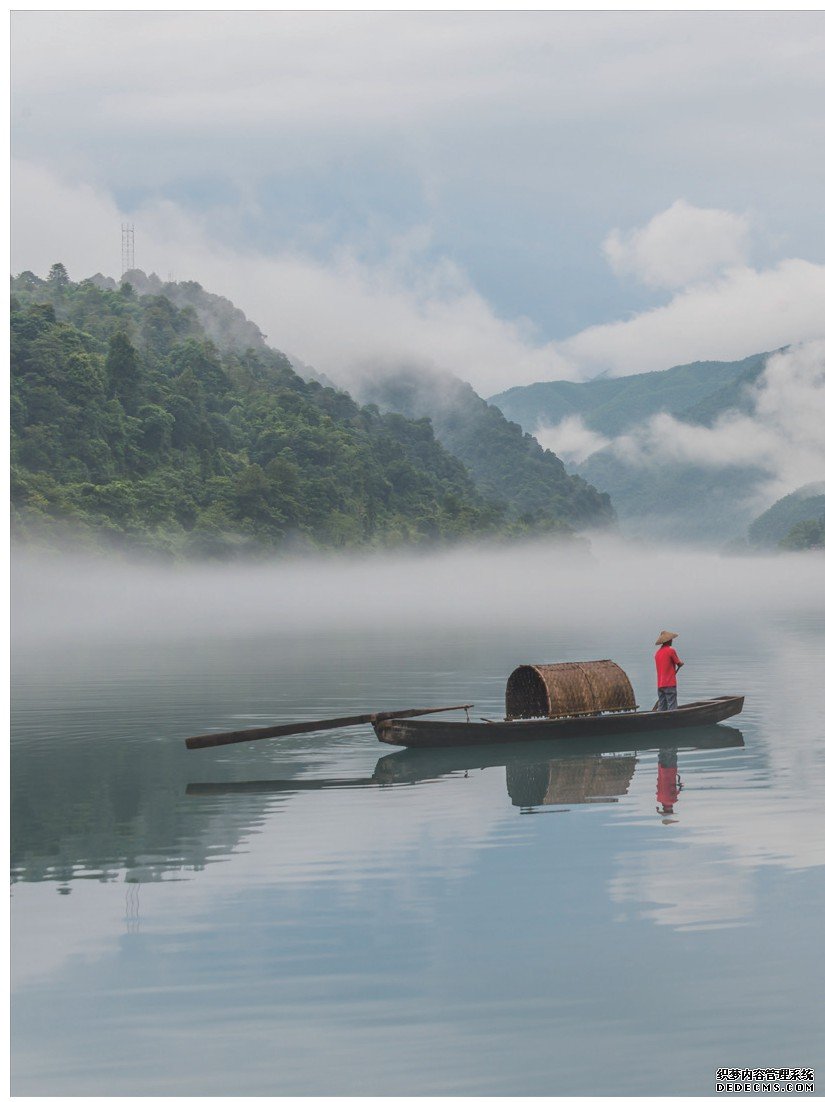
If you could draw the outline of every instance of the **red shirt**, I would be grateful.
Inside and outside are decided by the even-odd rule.
[[[659,688],[673,687],[677,686],[676,671],[681,662],[674,648],[670,644],[659,647],[655,656]]]

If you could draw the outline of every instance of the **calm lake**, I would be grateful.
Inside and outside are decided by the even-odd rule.
[[[815,1067],[825,1077],[823,913],[825,892],[825,560],[813,557],[749,560],[602,545],[587,557],[558,556],[539,547],[404,559],[180,570],[24,559],[15,566],[12,763],[12,1093],[26,1095],[648,1095],[713,1094],[717,1068]],[[487,751],[392,751],[366,727],[192,753],[182,743],[191,733],[392,708],[473,702],[476,716],[500,717],[507,674],[520,663],[611,657],[626,669],[645,708],[654,701],[653,641],[663,627],[679,632],[681,702],[734,691],[746,694],[744,713],[724,726],[642,745],[540,744]],[[657,811],[676,773],[681,781],[671,815]]]

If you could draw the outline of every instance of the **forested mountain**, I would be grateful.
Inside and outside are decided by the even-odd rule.
[[[484,501],[462,465],[435,442],[430,425],[362,409],[345,394],[299,379],[283,355],[265,348],[236,352],[221,351],[206,335],[192,307],[176,308],[166,296],[136,295],[130,285],[108,291],[91,282],[71,283],[59,265],[45,282],[25,273],[14,281],[12,308],[12,488],[14,533],[39,539],[66,522],[92,542],[145,547],[172,553],[222,555],[286,544],[314,547],[374,545],[451,539],[502,530],[502,511]]]
[[[818,522],[825,513],[825,482],[816,482],[807,484],[790,494],[783,497],[753,521],[748,530],[749,541],[752,546],[765,549],[774,549],[782,544],[790,536],[792,545],[799,538],[803,538],[806,531],[811,522]],[[799,529],[792,538],[790,534]]]
[[[244,317],[223,299],[212,304],[224,320],[210,331],[228,345],[210,339],[198,315],[205,310],[202,288],[184,285],[180,308],[165,294],[137,294],[129,282],[114,288],[95,280],[72,283],[62,265],[54,265],[46,281],[27,272],[13,280],[11,325],[12,523],[16,538],[46,540],[68,537],[106,546],[140,547],[167,554],[224,556],[283,547],[346,547],[412,544],[488,535],[571,530],[559,514],[513,520],[502,505],[484,498],[463,465],[434,439],[431,423],[360,407],[346,394],[300,378],[284,355],[262,344],[241,349]]]
[[[613,378],[600,377],[581,383],[562,381],[544,382],[510,389],[487,400],[529,433],[559,423],[567,417],[578,415],[587,428],[612,437],[626,431],[652,414],[663,412],[700,421],[716,408],[720,412],[741,395],[745,379],[754,380],[764,367],[765,353],[734,362],[704,361],[676,366],[666,370]]]
[[[483,400],[468,384],[446,372],[406,367],[393,373],[382,371],[360,382],[358,393],[361,398],[408,417],[430,419],[437,440],[463,463],[484,495],[503,504],[511,518],[525,518],[530,522],[543,518],[561,517],[576,527],[604,524],[614,517],[608,496],[598,491],[581,478],[569,475],[560,459],[551,452],[544,450],[533,437],[524,433],[518,425],[506,419],[499,409]]]
[[[509,519],[552,526],[561,518],[575,527],[601,523],[613,515],[608,501],[577,478],[569,478],[560,459],[545,451],[481,399],[469,385],[446,373],[416,369],[380,374],[359,390],[357,397],[412,419],[431,418],[436,439],[464,464],[482,495],[503,505]],[[133,270],[125,276],[139,294],[162,295],[181,308],[192,307],[205,331],[220,348],[235,352],[266,348],[266,336],[226,298],[206,292],[197,282],[165,283],[156,276]],[[327,387],[334,384],[324,375],[291,355],[289,365],[306,381],[314,380]]]

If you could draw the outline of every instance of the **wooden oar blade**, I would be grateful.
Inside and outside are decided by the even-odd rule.
[[[394,718],[407,718],[451,710],[469,709],[474,705],[457,705],[443,707],[411,709],[371,713],[354,716],[331,718],[308,722],[287,724],[268,727],[244,729],[236,731],[210,733],[187,737],[185,742],[188,749],[198,749],[305,733],[309,733],[370,723],[375,723]]]

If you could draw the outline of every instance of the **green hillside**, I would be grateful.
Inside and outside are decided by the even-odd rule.
[[[579,477],[569,475],[559,457],[542,448],[534,438],[524,433],[518,425],[506,419],[498,408],[487,403],[466,383],[447,373],[417,368],[377,375],[360,385],[359,398],[415,419],[428,418],[440,443],[463,463],[486,498],[503,503],[511,519],[520,518],[530,523],[559,516],[575,527],[604,524],[612,520],[614,515],[608,497]]]
[[[680,416],[690,409],[703,410],[703,403],[721,401],[726,388],[734,384],[745,372],[761,371],[766,355],[757,355],[738,362],[701,361],[664,370],[615,378],[601,377],[580,383],[561,381],[536,383],[529,386],[514,387],[487,400],[528,432],[536,432],[543,426],[556,425],[570,415],[579,415],[587,427],[608,436],[616,436],[653,414],[665,412]]]
[[[70,537],[90,545],[141,548],[166,554],[225,556],[237,553],[263,553],[275,547],[349,547],[429,543],[493,534],[516,534],[529,528],[505,520],[503,509],[485,500],[462,465],[434,439],[431,424],[360,407],[345,394],[299,378],[283,355],[266,347],[224,351],[209,339],[193,305],[177,308],[166,295],[137,295],[128,283],[117,289],[70,281],[62,265],[55,265],[45,282],[27,272],[13,280],[11,324],[12,524],[16,539],[48,541]],[[557,517],[543,527],[569,531]]]
[[[776,548],[789,536],[792,530],[802,524],[818,520],[825,511],[825,482],[817,482],[807,484],[778,501],[753,521],[748,530],[749,541],[753,546],[768,549]]]

